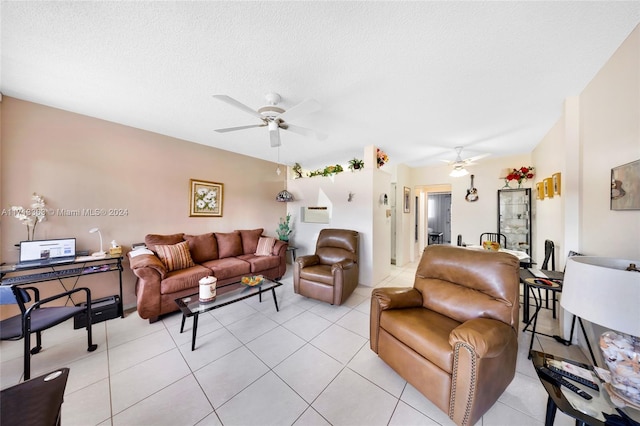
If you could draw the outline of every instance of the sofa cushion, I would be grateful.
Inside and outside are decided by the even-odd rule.
[[[247,262],[251,265],[250,273],[259,273],[266,270],[279,267],[280,261],[280,256],[268,256],[246,255],[238,257]]]
[[[188,242],[189,248],[193,261],[197,263],[202,263],[209,260],[213,260],[218,258],[218,248],[217,241],[213,233],[205,233],[207,234],[195,235],[184,235],[184,239]]]
[[[262,227],[258,229],[250,230],[243,230],[235,231],[241,233],[242,243],[242,254],[252,254],[256,252],[257,245],[260,238],[264,230]]]
[[[189,251],[188,242],[184,241],[180,243],[172,245],[156,245],[156,250],[159,258],[164,264],[169,272],[187,268],[194,266],[194,264]]]
[[[218,256],[220,259],[225,258],[238,256],[244,253],[243,251],[241,235],[238,231],[230,233],[215,233],[216,238],[218,247]]]
[[[255,253],[256,256],[270,256],[276,241],[274,237],[260,237],[258,241],[257,247]]]
[[[156,234],[149,234],[145,236],[145,243],[148,248],[156,252],[155,245],[173,245],[184,241],[184,233],[179,233],[177,234],[164,235]]]
[[[201,265],[213,270],[213,275],[219,280],[223,280],[228,278],[235,277],[251,273],[251,267],[250,263],[234,257],[229,257],[205,262]]]
[[[453,362],[453,352],[449,340],[450,333],[461,323],[431,310],[420,307],[418,308],[396,309],[386,310],[381,313],[380,320],[380,327],[404,344],[415,351],[447,373],[451,374]]]
[[[199,288],[199,280],[207,276],[211,275],[211,270],[200,265],[195,265],[189,268],[169,272],[160,284],[160,294],[173,294],[188,289],[193,289],[193,293],[197,293]]]

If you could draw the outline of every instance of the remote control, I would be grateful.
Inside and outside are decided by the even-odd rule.
[[[574,392],[583,398],[587,400],[591,400],[592,396],[586,392],[570,382],[564,379],[564,377],[546,367],[538,367],[538,371],[549,378],[556,383],[565,387]]]
[[[594,382],[584,378],[578,376],[566,371],[562,369],[551,365],[547,365],[547,368],[567,378],[577,382],[597,391],[599,391],[599,386]]]

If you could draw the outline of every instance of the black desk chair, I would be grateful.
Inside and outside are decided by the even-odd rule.
[[[69,368],[62,368],[52,372],[18,384],[0,391],[0,425],[5,426],[61,426],[61,408],[69,372]]]
[[[500,233],[482,233],[480,237],[480,245],[482,245],[484,241],[488,241],[497,242],[500,244],[501,248],[507,248],[507,239],[505,235]]]
[[[22,313],[0,321],[0,340],[17,340],[24,339],[24,380],[28,380],[30,376],[30,356],[40,351],[42,347],[41,332],[74,317],[78,314],[86,311],[87,319],[88,351],[92,353],[98,346],[92,343],[91,314],[91,294],[89,288],[78,288],[40,300],[38,288],[32,287],[20,287],[13,285],[0,286],[0,305],[16,304]],[[58,306],[44,307],[44,305],[55,300],[66,298],[77,292],[86,292],[86,306]],[[31,336],[34,332],[36,336],[36,346],[31,350]],[[34,292],[34,302],[28,305],[32,300],[28,292]]]
[[[544,244],[545,250],[545,254],[543,262],[540,269],[544,270],[555,271],[555,246],[552,240],[545,240]],[[552,306],[553,318],[556,318],[556,308],[558,300],[557,299],[557,292],[552,292],[553,299],[552,302]],[[545,302],[545,306],[548,310],[549,306],[549,290],[545,290],[545,295],[546,299]],[[549,269],[549,262],[551,262],[551,269]]]

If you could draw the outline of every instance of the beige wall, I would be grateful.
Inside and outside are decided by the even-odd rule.
[[[458,234],[462,235],[464,242],[468,244],[478,244],[480,235],[484,232],[496,232],[498,219],[497,190],[504,186],[504,180],[498,178],[503,168],[516,168],[533,165],[530,154],[517,155],[497,158],[488,157],[478,161],[475,165],[468,167],[469,172],[474,175],[474,186],[478,191],[479,199],[474,202],[466,202],[465,197],[470,186],[470,176],[458,177],[450,177],[451,168],[447,166],[427,167],[413,169],[411,177],[414,187],[421,187],[420,191],[426,191],[435,185],[450,185],[452,199],[451,214],[451,232],[452,244],[455,244]],[[522,186],[529,189],[532,185],[532,181],[526,181]],[[533,249],[534,253],[539,249],[534,244]],[[404,238],[413,238],[413,234]]]
[[[545,176],[561,169],[563,176],[561,197],[538,202],[537,219],[538,227],[537,242],[549,237],[556,242],[556,269],[563,268],[569,249],[590,255],[640,260],[640,211],[610,211],[610,176],[611,168],[640,159],[640,28],[636,28],[578,97],[568,99],[562,116],[533,152],[534,160]]]
[[[580,197],[580,208],[582,212],[580,251],[594,255],[635,259],[640,259],[640,211],[610,211],[610,172],[611,168],[640,159],[640,27],[637,27],[603,67],[580,95],[580,134],[582,150]]]
[[[1,106],[2,127],[1,132],[0,206],[5,209],[12,205],[29,206],[32,192],[43,194],[50,209],[127,209],[124,216],[66,216],[55,213],[37,227],[36,238],[77,237],[78,248],[96,251],[99,243],[97,234],[88,234],[89,228],[100,227],[106,244],[114,239],[128,251],[130,244],[144,240],[146,233],[199,233],[239,229],[264,228],[266,234],[274,236],[279,218],[285,214],[286,206],[273,200],[284,185],[284,177],[275,175],[275,164],[205,146],[4,96]],[[191,178],[224,183],[223,214],[221,218],[189,217],[189,182]],[[18,253],[14,245],[26,237],[26,229],[16,219],[0,215],[0,260],[9,263],[17,261]],[[78,285],[91,284],[97,297],[117,293],[116,274],[101,274],[94,284],[85,276]],[[125,306],[134,306],[134,276],[126,265],[125,270]],[[58,284],[40,284],[51,289]]]

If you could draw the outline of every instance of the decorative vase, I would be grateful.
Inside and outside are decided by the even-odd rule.
[[[600,336],[600,347],[605,363],[611,374],[611,383],[606,386],[607,390],[626,401],[636,406],[640,406],[640,338],[619,332],[607,331]]]

